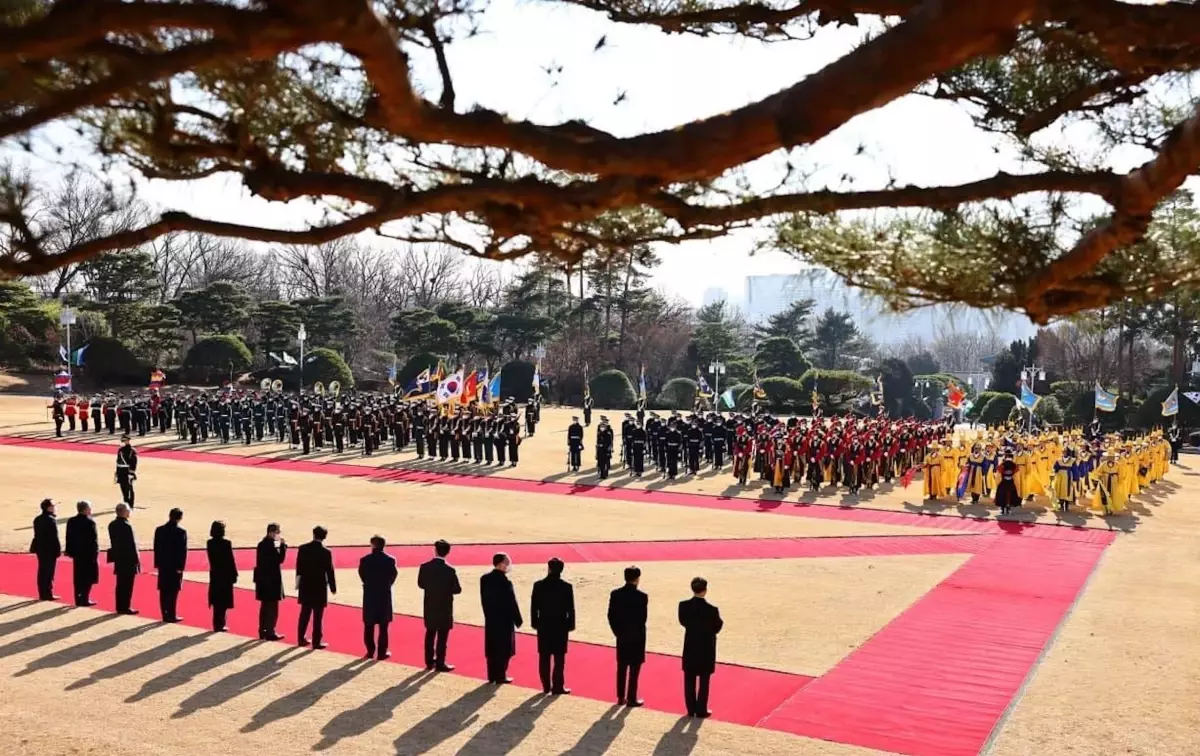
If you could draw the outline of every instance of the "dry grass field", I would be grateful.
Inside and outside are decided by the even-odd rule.
[[[491,688],[465,675],[427,675],[424,670],[155,623],[151,618],[131,618],[32,602],[16,595],[0,597],[0,731],[13,754],[112,754],[281,753],[666,755],[705,754],[867,754],[867,749],[717,720],[696,721],[648,708],[631,711],[579,696],[547,699],[524,687]],[[301,543],[315,522],[329,526],[332,544],[359,547],[378,531],[395,544],[424,544],[443,536],[461,545],[796,538],[845,539],[904,536],[960,537],[922,517],[880,524],[871,512],[922,512],[918,484],[849,502],[830,490],[817,499],[845,518],[783,516],[801,497],[725,509],[666,505],[638,499],[640,489],[759,498],[759,489],[731,490],[732,475],[704,475],[667,484],[652,476],[637,483],[620,474],[608,483],[631,490],[628,498],[580,497],[561,487],[501,490],[453,483],[409,482],[164,459],[151,451],[178,445],[172,432],[137,442],[145,451],[135,526],[144,548],[171,505],[183,508],[194,546],[201,546],[210,520],[225,519],[235,546],[251,546],[267,521],[280,521],[291,543]],[[1200,466],[1189,459],[1114,528],[1120,532],[985,749],[1002,756],[1107,753],[1193,756],[1200,740],[1200,570]],[[966,553],[904,556],[642,562],[651,603],[650,650],[675,655],[681,639],[673,608],[692,574],[705,574],[728,626],[720,641],[721,662],[815,676],[828,673],[970,558]],[[93,500],[103,526],[119,498],[108,454],[0,445],[0,551],[26,551],[38,499],[52,495],[66,517],[79,497]],[[521,466],[493,473],[499,478],[585,484],[595,482],[588,472],[568,476],[562,471],[568,410],[549,409],[536,436],[523,444]],[[620,562],[568,563],[581,617],[575,640],[610,645],[602,614],[605,593],[619,583]],[[45,439],[53,434],[41,399],[0,395],[0,436]],[[340,463],[454,472],[440,463],[417,463],[410,452],[365,459],[348,454]],[[420,613],[413,570],[405,567],[396,588],[397,613]],[[292,457],[285,446],[197,447],[213,455]],[[519,563],[513,577],[523,609],[542,565]],[[342,570],[337,602],[357,605],[359,588],[351,571]],[[460,604],[459,622],[479,622],[474,596]],[[1078,512],[1069,525],[1106,528],[1104,520]],[[459,570],[469,594],[483,568],[472,565]],[[941,513],[954,518],[983,514],[949,505]],[[1009,652],[1002,646],[975,648],[981,659]],[[63,565],[58,593],[70,593],[70,569]],[[959,643],[960,638],[930,636],[931,647]],[[1038,510],[1028,518],[1055,523],[1053,513]],[[74,440],[108,444],[105,434]],[[253,601],[240,599],[237,611],[252,611]],[[836,507],[862,508],[861,519]]]

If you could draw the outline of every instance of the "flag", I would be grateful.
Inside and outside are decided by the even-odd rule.
[[[57,391],[68,392],[72,391],[72,382],[71,375],[65,371],[61,371],[54,376],[54,390]]]
[[[485,388],[483,401],[487,403],[494,403],[499,401],[501,392],[501,370],[497,375],[493,377]]]
[[[960,408],[965,398],[965,391],[955,382],[951,381],[948,385],[947,400],[947,406],[951,409],[956,410]]]
[[[1116,409],[1118,397],[1117,393],[1111,393],[1103,389],[1097,380],[1094,387],[1095,399],[1094,401],[1095,409],[1099,411],[1112,412]]]
[[[60,360],[64,363],[70,363],[70,356],[67,351],[65,346],[60,345],[59,350]]]
[[[958,478],[956,489],[956,497],[960,499],[965,495],[968,484],[969,476],[969,466],[963,469]]]
[[[294,366],[299,364],[296,359],[292,357],[289,353],[283,351],[282,356],[282,362],[287,365],[291,365]]]
[[[587,362],[585,361],[583,371],[583,397],[586,399],[590,397],[589,367]]]
[[[767,398],[767,394],[763,388],[760,380],[757,375],[757,371],[755,370],[754,376],[753,395],[755,399],[763,399]]]
[[[406,388],[405,394],[407,398],[417,398],[426,396],[432,392],[432,380],[430,368],[426,368],[414,378]]]
[[[733,409],[735,405],[734,393],[732,388],[728,388],[721,396],[721,401],[725,404],[726,408]]]
[[[870,399],[872,404],[879,406],[884,403],[884,393],[882,379],[882,374],[876,378],[875,391],[871,393]]]
[[[283,358],[278,354],[273,352],[269,352],[269,357],[277,362],[284,362]]]
[[[462,370],[461,369],[441,380],[437,390],[437,401],[439,404],[448,402],[461,396],[463,387],[464,379]]]
[[[165,384],[165,374],[160,370],[156,369],[150,373],[149,386],[150,389],[161,389]]]
[[[1184,396],[1193,402],[1200,404],[1200,392],[1193,391],[1189,392],[1184,392]]]
[[[1032,413],[1040,401],[1041,397],[1037,395],[1032,391],[1022,382],[1021,389],[1020,404]]]
[[[639,398],[644,401],[647,399],[647,391],[644,366],[643,364],[640,369],[639,382]]]
[[[70,364],[77,367],[84,365],[84,355],[89,346],[90,345],[86,344],[75,351],[71,354]]]
[[[532,379],[532,383],[533,393],[536,395],[540,395],[540,387],[541,383],[540,378],[540,361],[535,364],[535,368]]]
[[[463,401],[469,402],[478,399],[479,390],[487,385],[488,379],[488,373],[487,368],[473,371],[466,378],[462,392]]]
[[[1171,417],[1177,415],[1179,411],[1178,394],[1178,387],[1176,387],[1162,404],[1162,416],[1167,417]]]
[[[697,368],[697,375],[698,393],[701,398],[708,399],[713,396],[713,393],[705,378],[702,374],[699,368]]]

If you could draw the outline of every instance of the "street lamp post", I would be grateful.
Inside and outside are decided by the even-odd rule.
[[[297,334],[297,338],[299,343],[300,357],[299,367],[300,389],[302,394],[304,384],[303,377],[303,371],[305,352],[305,342],[307,338],[307,333],[304,325],[301,324]]]
[[[72,376],[72,368],[71,359],[72,355],[71,334],[71,327],[76,321],[76,316],[73,310],[69,308],[63,308],[60,314],[60,324],[65,327],[67,359],[67,370],[68,376]]]
[[[1021,380],[1028,385],[1031,392],[1035,392],[1036,380],[1046,381],[1046,374],[1044,368],[1034,365],[1024,366],[1021,372]],[[1032,431],[1033,425],[1033,411],[1031,407],[1029,411],[1029,430]]]
[[[718,360],[714,360],[709,366],[709,371],[714,377],[714,389],[713,387],[714,404],[719,415],[721,411],[719,387],[720,376],[726,373],[726,365]]]

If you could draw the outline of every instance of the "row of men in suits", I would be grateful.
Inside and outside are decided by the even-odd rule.
[[[93,606],[90,593],[99,576],[97,528],[87,501],[77,503],[77,514],[67,522],[65,552],[59,543],[55,502],[46,498],[34,523],[32,550],[38,557],[38,597],[51,601],[56,562],[62,553],[72,559],[76,605]],[[545,694],[570,694],[565,685],[565,658],[576,621],[573,587],[563,579],[564,562],[556,558],[549,560],[547,576],[533,585],[529,620],[537,635],[540,677]],[[625,585],[611,592],[606,619],[616,640],[618,703],[633,707],[643,705],[637,694],[640,669],[645,660],[648,596],[638,588],[641,570],[631,566],[624,571]],[[688,715],[706,717],[710,675],[715,671],[716,638],[723,625],[718,609],[706,601],[707,581],[698,577],[691,582],[693,598],[680,603],[678,617],[686,632],[682,659]],[[512,563],[506,553],[493,555],[493,569],[480,578],[488,681],[498,685],[512,682],[506,671],[516,650],[516,631],[525,623],[508,573]],[[423,592],[424,650],[426,668],[446,672],[455,669],[446,660],[449,633],[454,624],[453,599],[463,591],[455,569],[447,561],[451,544],[441,539],[434,546],[434,556],[419,567],[417,584]],[[320,526],[313,528],[313,540],[296,550],[296,586],[300,613],[297,633],[299,645],[323,649],[324,611],[337,587],[332,553],[324,545],[328,530]],[[357,571],[363,585],[362,616],[367,657],[389,658],[389,627],[394,615],[392,593],[398,570],[381,536],[371,538],[371,552],[361,559]],[[253,577],[259,608],[259,639],[283,640],[275,628],[284,591],[282,569],[288,548],[279,525],[273,522],[256,548]],[[187,532],[182,528],[183,511],[173,508],[166,523],[155,529],[153,549],[162,621],[181,622],[176,605],[187,563]],[[208,597],[214,631],[225,631],[227,613],[233,606],[238,567],[222,521],[213,522],[206,548],[209,565]],[[107,555],[116,576],[116,603],[118,614],[138,614],[130,605],[134,582],[142,568],[127,506],[122,502],[108,528],[110,543]],[[306,634],[311,623],[311,642]]]

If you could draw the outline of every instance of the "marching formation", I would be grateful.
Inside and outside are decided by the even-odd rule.
[[[1110,514],[1124,512],[1131,497],[1164,478],[1175,453],[1175,444],[1159,430],[1137,439],[1126,439],[1119,435],[1101,436],[1095,427],[1086,435],[1081,431],[1032,434],[1013,431],[991,431],[942,439],[928,448],[923,461],[925,498],[932,500],[960,499],[969,494],[973,503],[990,497],[1004,514],[1039,495],[1055,502],[1061,512],[1067,512],[1073,504]]]
[[[52,601],[57,562],[63,554],[72,560],[75,606],[95,606],[90,593],[99,580],[100,539],[89,501],[78,501],[76,514],[67,521],[65,550],[59,537],[55,502],[45,498],[33,523],[31,551],[37,558],[37,587],[40,600]],[[565,661],[577,616],[572,585],[563,578],[565,563],[559,558],[550,558],[546,576],[533,584],[527,617],[536,634],[543,694],[566,695]],[[711,674],[715,673],[717,636],[724,626],[718,608],[706,600],[708,582],[699,576],[691,581],[692,597],[679,603],[678,620],[684,631],[682,658],[685,702],[689,716],[707,718]],[[610,592],[607,622],[615,640],[617,674],[616,697],[620,705],[637,708],[645,703],[638,695],[640,669],[645,661],[649,597],[638,588],[642,570],[632,565],[624,569],[624,585]],[[509,576],[513,561],[503,552],[492,557],[492,569],[480,577],[479,593],[484,619],[484,649],[488,682],[498,685],[512,683],[507,670],[516,650],[516,631],[526,623]],[[446,660],[449,634],[454,625],[454,601],[463,591],[455,568],[447,562],[452,546],[441,539],[434,544],[434,556],[419,567],[416,587],[423,592],[424,656],[427,671],[449,672],[456,668]],[[295,549],[296,598],[300,608],[296,641],[301,647],[326,648],[324,617],[331,596],[338,592],[332,552],[324,545],[329,531],[317,525],[312,540]],[[386,541],[376,534],[356,570],[362,585],[363,640],[367,658],[390,658],[389,626],[393,620],[393,590],[398,574],[395,558],[385,552]],[[153,536],[153,559],[162,622],[181,623],[177,608],[189,555],[183,510],[173,507]],[[276,629],[280,602],[285,599],[283,569],[288,550],[279,525],[272,522],[256,547],[252,581],[258,610],[258,638],[265,642],[285,639]],[[214,632],[224,632],[240,574],[224,521],[214,521],[206,547],[209,574],[208,597]],[[118,614],[138,615],[131,605],[135,581],[143,569],[131,521],[131,508],[122,502],[108,526],[109,546],[105,556],[116,577],[115,601]]]
[[[886,418],[789,418],[785,421],[765,413],[736,414],[698,413],[686,417],[677,412],[664,419],[657,412],[626,413],[620,431],[622,463],[634,478],[644,475],[647,461],[668,479],[698,474],[702,466],[719,471],[731,463],[734,476],[744,486],[753,474],[781,494],[801,483],[815,492],[829,485],[845,487],[851,494],[900,478],[918,465],[928,445],[950,435],[953,426],[941,421],[894,420]],[[606,478],[611,461],[613,434],[606,417],[602,416],[596,434],[596,460],[601,479]]]
[[[517,466],[522,435],[533,436],[540,418],[540,396],[535,395],[520,412],[512,400],[500,403],[440,404],[428,399],[406,399],[397,395],[374,392],[353,392],[343,396],[334,382],[328,390],[317,384],[313,393],[286,393],[266,385],[261,391],[171,392],[152,390],[144,394],[98,395],[91,398],[56,395],[49,408],[60,438],[64,430],[89,432],[88,417],[92,419],[91,432],[143,436],[154,431],[164,434],[174,429],[179,440],[192,444],[213,442],[250,444],[262,441],[284,443],[307,454],[320,449],[342,454],[349,448],[370,456],[386,447],[396,453],[414,445],[418,458],[489,465]]]

